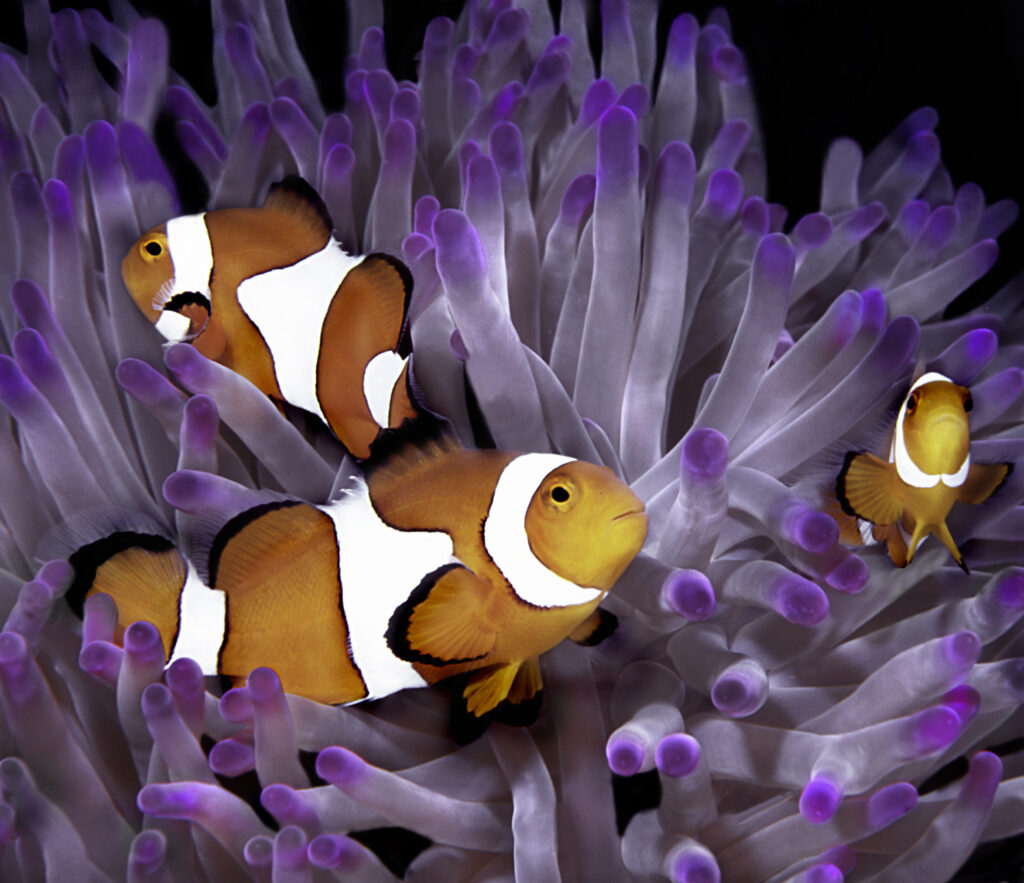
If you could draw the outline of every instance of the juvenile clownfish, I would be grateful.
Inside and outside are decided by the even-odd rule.
[[[122,261],[122,279],[135,304],[169,342],[189,341],[205,356],[235,370],[272,398],[295,405],[320,417],[355,457],[363,460],[380,432],[418,414],[409,390],[409,344],[405,320],[413,280],[403,263],[386,254],[348,255],[331,235],[333,225],[322,201],[302,178],[290,177],[272,187],[262,207],[225,209],[174,218],[142,234]]]
[[[972,402],[969,390],[937,372],[928,372],[914,382],[903,401],[895,423],[890,444],[888,462],[866,452],[848,452],[836,482],[836,495],[845,514],[859,520],[859,536],[850,536],[847,526],[842,539],[854,542],[887,542],[890,558],[901,568],[911,562],[918,547],[930,533],[938,538],[965,572],[969,572],[945,522],[954,503],[979,504],[996,490],[1011,470],[1011,464],[979,464],[971,462],[969,418]]]
[[[614,628],[615,618],[597,606],[644,543],[648,523],[642,502],[609,469],[559,455],[464,449],[446,438],[436,438],[403,449],[373,466],[334,502],[319,506],[292,500],[268,502],[245,511],[224,523],[210,543],[205,582],[168,538],[120,532],[81,548],[69,558],[77,575],[68,600],[79,613],[86,596],[105,591],[117,602],[119,629],[141,618],[158,626],[168,659],[192,656],[208,674],[221,674],[240,684],[255,666],[271,666],[286,690],[325,703],[350,704],[433,683],[458,673],[471,673],[462,693],[463,712],[480,719],[506,699],[513,708],[540,696],[541,678],[538,656],[567,637],[582,644],[595,643]],[[170,478],[178,493],[211,478],[202,473],[180,472]]]

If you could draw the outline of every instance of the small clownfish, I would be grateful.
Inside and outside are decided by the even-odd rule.
[[[1012,464],[979,464],[971,462],[969,418],[972,402],[969,390],[937,372],[928,372],[914,382],[901,405],[891,439],[888,462],[866,452],[848,452],[836,483],[836,495],[844,513],[860,520],[851,537],[849,525],[843,525],[843,539],[851,543],[887,541],[890,558],[900,568],[910,563],[919,545],[931,533],[938,538],[965,572],[969,572],[945,522],[954,503],[979,504],[994,492],[1010,472]]]
[[[469,672],[457,711],[478,721],[506,700],[513,711],[540,705],[541,675],[538,656],[567,637],[582,644],[593,644],[613,631],[616,619],[597,606],[644,543],[648,523],[642,502],[609,469],[559,455],[463,449],[447,438],[434,438],[404,448],[373,466],[334,502],[319,506],[291,499],[258,505],[226,521],[209,544],[206,581],[167,538],[122,531],[80,548],[70,559],[77,576],[67,598],[78,614],[86,596],[105,591],[117,602],[119,630],[141,618],[160,629],[168,659],[192,656],[207,674],[221,674],[240,684],[254,666],[271,666],[278,674],[285,690],[330,704],[351,704]],[[179,472],[168,481],[190,483],[208,478],[201,473]]]
[[[409,341],[405,322],[413,279],[403,263],[387,254],[348,255],[331,235],[333,225],[322,201],[302,178],[290,177],[272,187],[262,207],[219,210],[173,218],[141,235],[122,261],[122,278],[135,304],[169,342],[190,341],[203,355],[236,371],[272,398],[295,405],[320,417],[355,458],[364,459],[379,433],[419,414],[409,389]]]

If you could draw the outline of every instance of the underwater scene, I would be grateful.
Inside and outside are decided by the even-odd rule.
[[[679,881],[685,883],[1021,880],[1024,867],[1024,290],[1016,144],[984,122],[995,104],[1010,128],[1024,107],[1020,65],[1005,55],[1024,17],[994,2],[987,23],[922,20],[923,2],[858,13],[844,39],[826,34],[844,16],[788,3],[685,5],[675,0],[396,0],[59,3],[23,0],[0,14],[0,873],[2,881]],[[918,27],[951,74],[932,83],[877,47]],[[997,70],[1004,98],[978,100],[976,132],[924,103],[957,91],[962,109]]]

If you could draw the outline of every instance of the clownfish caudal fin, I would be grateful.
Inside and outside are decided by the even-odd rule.
[[[437,666],[482,660],[494,646],[496,635],[494,627],[487,619],[489,587],[462,565],[452,563],[441,567],[427,575],[410,595],[408,600],[396,609],[390,620],[386,638],[389,647],[396,656],[407,661]]]
[[[326,703],[348,703],[367,697],[367,688],[348,652],[348,627],[342,611],[337,539],[332,519],[314,506],[295,502],[265,504],[246,511],[229,521],[217,537],[210,554],[211,587],[223,591],[227,599],[227,612],[220,658],[220,672],[241,683],[251,669],[269,665],[279,674],[284,690]]]
[[[1006,479],[1012,471],[1013,464],[986,464],[972,463],[966,479],[961,487],[957,498],[960,503],[977,504],[986,500]]]
[[[890,524],[898,519],[902,513],[903,506],[899,496],[899,482],[894,466],[869,453],[849,452],[836,481],[836,495],[845,513],[880,525]]]
[[[615,631],[618,625],[618,618],[612,613],[601,608],[596,608],[593,613],[568,635],[569,639],[582,646],[595,646],[601,643]]]
[[[370,254],[347,273],[329,307],[321,330],[320,353],[316,370],[316,396],[330,429],[357,459],[367,459],[372,444],[383,430],[400,426],[404,420],[416,417],[421,413],[410,391],[408,356],[410,351],[405,318],[413,283],[408,269],[396,259],[384,254]]]
[[[143,620],[152,623],[160,633],[166,658],[170,659],[179,634],[180,598],[188,577],[188,566],[184,557],[170,541],[162,536],[120,531],[83,546],[67,557],[76,574],[65,598],[73,612],[81,618],[85,600],[93,594],[104,593],[112,597],[117,606],[118,618],[114,637],[120,643],[125,628],[133,622]]]

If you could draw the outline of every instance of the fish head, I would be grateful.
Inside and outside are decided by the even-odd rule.
[[[191,215],[172,219],[145,232],[133,245],[122,261],[122,277],[129,294],[144,316],[170,341],[193,340],[206,328],[211,312],[209,283],[212,269],[212,255],[203,215]]]
[[[970,390],[945,378],[930,381],[912,388],[902,408],[902,434],[907,453],[918,468],[929,475],[952,474],[960,468],[968,454],[970,434],[968,413],[972,406]]]
[[[583,461],[574,460],[553,469],[538,486],[527,509],[525,524],[527,537],[533,554],[554,573],[578,585],[608,591],[640,549],[646,537],[648,523],[643,503],[610,469]]]

